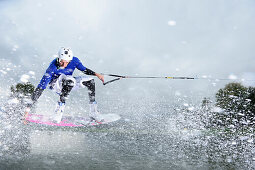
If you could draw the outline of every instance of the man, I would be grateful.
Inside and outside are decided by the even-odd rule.
[[[95,83],[93,78],[88,76],[73,77],[72,74],[76,68],[81,71],[87,75],[97,76],[104,83],[104,76],[93,71],[85,67],[78,58],[74,56],[70,48],[66,48],[62,47],[58,53],[58,57],[51,62],[49,66],[37,87],[31,97],[33,104],[38,100],[44,90],[49,84],[49,88],[59,94],[60,98],[56,106],[55,113],[53,120],[58,123],[61,121],[65,106],[65,102],[68,96],[72,89],[76,89],[80,88],[87,87],[89,91],[88,93],[89,97],[90,112],[90,116],[91,120],[97,121],[101,121],[99,113],[97,110],[97,104],[95,100]]]

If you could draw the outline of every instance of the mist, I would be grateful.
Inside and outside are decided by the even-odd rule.
[[[3,63],[1,76],[5,81],[0,83],[2,88],[6,88],[20,80],[21,76],[30,72],[34,72],[29,81],[37,85],[47,67],[57,53],[58,49],[63,46],[72,48],[74,55],[80,58],[85,66],[99,73],[109,73],[127,75],[154,76],[184,76],[220,78],[228,78],[231,74],[240,79],[247,75],[254,75],[253,66],[253,46],[255,39],[251,38],[254,34],[254,23],[252,19],[255,14],[253,1],[241,1],[237,0],[229,1],[218,0],[214,1],[195,0],[191,2],[176,0],[155,2],[146,0],[117,1],[113,0],[105,1],[100,0],[94,1],[88,0],[78,1],[34,1],[30,0],[18,1],[0,1],[0,36],[1,62]],[[203,97],[208,96],[212,97],[218,89],[224,86],[227,82],[214,82],[201,80],[191,81],[165,80],[133,80],[129,79],[117,82],[108,86],[102,86],[98,80],[98,91],[105,95],[115,89],[119,90],[119,95],[128,93],[133,90],[132,96],[139,95],[157,98],[163,95],[170,97],[180,93],[189,96],[193,94]],[[9,64],[9,68],[4,63]]]
[[[209,117],[209,113],[200,107],[203,97],[214,100],[216,92],[230,82],[240,82],[247,86],[255,86],[254,56],[255,32],[255,0],[157,0],[72,0],[0,0],[0,80],[0,168],[25,169],[41,167],[45,169],[69,169],[73,168],[104,169],[208,169],[247,169],[254,167],[254,132],[240,130],[240,134],[230,135],[224,131],[216,131],[212,132],[203,125]],[[98,73],[115,74],[130,76],[183,76],[205,78],[188,80],[164,79],[122,79],[104,86],[101,81],[96,78],[96,98],[100,113],[105,114],[115,114],[121,116],[120,120],[104,126],[94,127],[86,127],[79,129],[68,129],[36,125],[31,123],[26,126],[19,119],[24,113],[23,108],[18,110],[18,100],[10,99],[10,87],[19,83],[28,81],[37,86],[49,64],[55,58],[60,47],[70,47],[75,55],[79,58],[86,67]],[[81,89],[77,91],[72,91],[66,103],[65,116],[87,116],[89,111],[87,89]],[[59,98],[58,94],[46,89],[36,104],[36,114],[43,115],[51,115]],[[223,110],[212,106],[212,110],[220,114]],[[84,75],[77,69],[73,75]],[[113,78],[105,76],[105,82]]]

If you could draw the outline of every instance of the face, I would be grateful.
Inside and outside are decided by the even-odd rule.
[[[69,63],[69,61],[64,60],[60,60],[59,62],[59,66],[63,68],[67,67],[67,66]]]

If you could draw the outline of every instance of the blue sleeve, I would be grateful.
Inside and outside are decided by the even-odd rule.
[[[86,69],[85,65],[84,67],[80,60],[76,57],[74,57],[76,64],[76,68],[81,71],[85,71]]]
[[[55,65],[56,61],[56,60],[57,59],[53,60],[43,76],[40,82],[37,87],[41,89],[46,89],[47,86],[51,81],[56,69],[56,63]]]

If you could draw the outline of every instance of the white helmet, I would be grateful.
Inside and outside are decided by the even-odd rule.
[[[71,49],[69,48],[61,47],[58,53],[58,58],[60,62],[60,60],[71,61],[73,58],[73,53]]]

